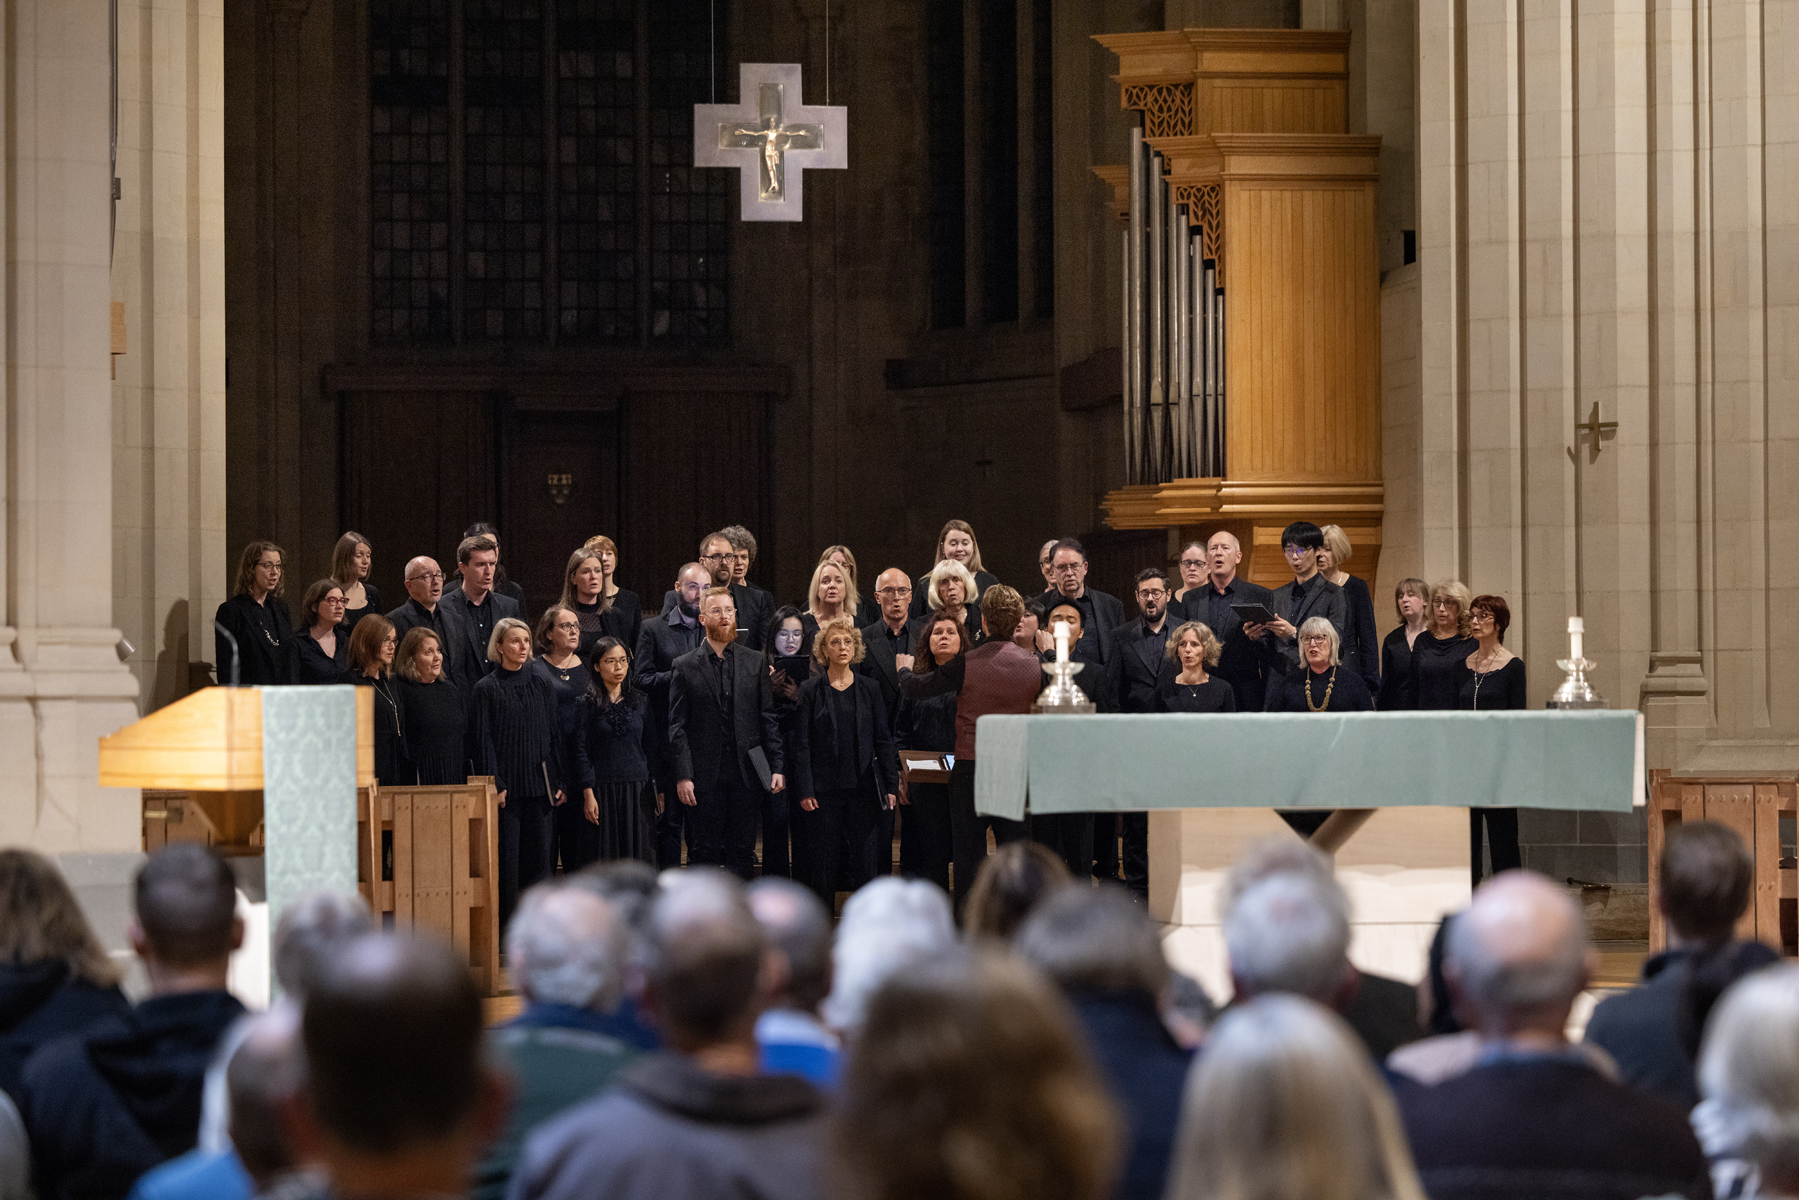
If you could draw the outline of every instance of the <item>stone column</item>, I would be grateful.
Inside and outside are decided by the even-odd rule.
[[[0,655],[0,754],[8,766],[0,790],[0,843],[68,854],[136,851],[141,839],[137,794],[97,786],[97,740],[136,719],[138,684],[114,651],[121,634],[113,625],[113,454],[109,343],[110,284],[109,12],[106,0],[17,0],[0,39],[0,105],[4,105],[0,228],[4,228],[4,287],[0,289],[0,328],[4,328],[5,486],[3,577],[6,621],[0,639],[13,652]]]

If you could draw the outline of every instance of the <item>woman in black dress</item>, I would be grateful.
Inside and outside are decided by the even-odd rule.
[[[1380,711],[1400,711],[1416,707],[1410,688],[1413,647],[1425,630],[1429,607],[1429,586],[1418,578],[1405,578],[1396,585],[1394,598],[1400,625],[1390,632],[1383,641],[1381,651],[1381,680],[1376,699]]]
[[[1324,525],[1321,530],[1325,545],[1318,558],[1318,572],[1342,590],[1345,599],[1346,621],[1342,634],[1341,657],[1356,668],[1371,695],[1378,693],[1380,686],[1380,651],[1370,590],[1365,581],[1346,572],[1342,567],[1351,558],[1351,544],[1339,525]]]
[[[1466,661],[1478,646],[1469,633],[1470,590],[1459,581],[1445,581],[1433,585],[1430,595],[1430,624],[1428,630],[1413,642],[1409,688],[1416,710],[1447,711],[1460,708],[1460,688],[1467,670]]]
[[[345,593],[335,580],[327,578],[317,581],[307,589],[302,605],[302,627],[289,642],[287,682],[294,685],[350,684],[349,665],[350,632],[342,620],[345,607]]]
[[[847,617],[854,623],[856,619],[856,601],[851,572],[835,559],[827,558],[821,560],[814,572],[807,592],[807,607],[801,616],[802,630],[801,655],[813,656],[813,644],[819,629],[826,623],[839,617]]]
[[[1339,635],[1328,617],[1314,617],[1305,621],[1297,632],[1305,668],[1283,677],[1267,712],[1360,712],[1373,710],[1373,700],[1359,674],[1341,664]]]
[[[612,616],[608,632],[629,649],[636,647],[641,629],[643,606],[641,598],[638,594],[617,584],[614,577],[619,563],[619,551],[612,539],[604,535],[597,535],[586,540],[585,548],[599,555],[604,582],[602,592],[606,612]]]
[[[500,928],[504,929],[523,890],[551,876],[553,868],[553,807],[563,801],[559,755],[559,718],[555,693],[542,674],[525,669],[531,658],[532,632],[522,620],[502,617],[490,638],[486,657],[499,666],[473,688],[472,746],[477,775],[493,776],[499,799],[499,856]]]
[[[334,550],[331,577],[344,591],[346,604],[343,622],[349,630],[365,616],[384,611],[378,589],[368,581],[372,568],[372,547],[368,540],[358,533],[350,530],[341,536]]]
[[[1179,672],[1171,677],[1164,675],[1157,685],[1155,711],[1189,713],[1235,713],[1235,691],[1227,681],[1208,675],[1208,668],[1218,665],[1222,650],[1221,643],[1206,624],[1189,620],[1177,627],[1169,639],[1165,655],[1179,664]]]
[[[541,675],[556,696],[558,720],[558,744],[563,763],[571,765],[578,720],[577,703],[591,688],[591,673],[579,649],[585,639],[579,616],[572,608],[553,603],[538,619],[534,633],[535,656],[526,669]],[[565,871],[575,869],[568,865],[572,847],[581,834],[582,817],[577,804],[565,803],[556,807],[554,815],[555,845],[552,862],[561,862]]]
[[[834,904],[840,865],[846,865],[852,892],[881,870],[875,848],[881,810],[895,805],[897,788],[897,754],[889,733],[885,703],[875,679],[853,669],[866,650],[860,633],[847,615],[828,620],[819,630],[813,656],[825,669],[800,688],[793,749],[788,759],[800,805],[794,820],[795,841],[804,844],[809,877],[804,880],[830,909]]]
[[[977,541],[971,525],[959,519],[950,519],[940,530],[933,566],[947,560],[958,562],[971,574],[974,585],[965,599],[966,604],[977,612],[981,597],[987,589],[999,582],[996,576],[984,569]],[[909,615],[915,619],[937,609],[927,598],[930,573],[916,579]],[[978,618],[975,629],[967,629],[971,636],[978,634]]]
[[[395,626],[383,616],[372,615],[365,618],[349,636],[352,682],[374,689],[374,740],[376,778],[381,785],[392,786],[409,784],[416,777],[407,760],[404,738],[404,712],[392,671],[398,639]]]
[[[215,632],[215,656],[219,684],[276,685],[287,682],[288,646],[293,634],[289,612],[280,598],[283,589],[284,555],[279,546],[267,540],[248,543],[240,559],[232,597],[219,606],[214,620],[225,629]]]
[[[1467,657],[1459,694],[1459,708],[1475,711],[1502,709],[1521,710],[1527,707],[1524,662],[1502,645],[1511,618],[1506,600],[1496,595],[1475,596],[1470,605],[1470,627],[1478,648]],[[1482,828],[1484,822],[1494,874],[1522,866],[1517,808],[1470,808],[1471,862],[1473,881],[1477,887],[1482,877]]]
[[[901,807],[900,874],[929,880],[948,891],[953,845],[950,799],[948,783],[907,782],[902,779],[897,799]],[[897,715],[896,742],[901,749],[951,756],[955,747],[956,696],[953,692],[922,700],[902,698]],[[973,647],[965,627],[948,613],[933,612],[919,631],[913,650],[915,660],[921,659],[935,670]]]
[[[590,660],[592,648],[604,636],[620,637],[624,629],[616,627],[618,618],[609,619],[608,603],[604,594],[605,581],[599,553],[584,547],[570,555],[565,571],[564,585],[558,603],[576,615],[579,625],[579,637],[575,651],[583,661]],[[543,628],[540,623],[539,634],[541,639]]]
[[[408,782],[430,786],[463,785],[471,774],[466,747],[468,712],[466,695],[443,675],[444,652],[437,632],[426,625],[410,630],[403,639],[397,658],[395,686],[403,719],[403,738],[413,777]]]
[[[621,641],[606,636],[596,643],[589,689],[576,703],[576,733],[572,740],[574,786],[581,789],[582,805],[564,804],[562,809],[577,810],[578,820],[562,834],[562,860],[565,873],[597,861],[632,859],[654,866],[656,862],[655,832],[656,800],[650,781],[645,743],[645,721],[648,698],[629,683],[630,658]]]
[[[793,747],[794,730],[800,686],[811,676],[812,661],[803,654],[805,633],[800,609],[784,605],[771,616],[763,635],[765,664],[770,673],[776,715],[784,747]],[[804,879],[807,868],[802,860],[804,848],[792,837],[791,787],[778,794],[764,792],[762,802],[763,830],[762,873]]]

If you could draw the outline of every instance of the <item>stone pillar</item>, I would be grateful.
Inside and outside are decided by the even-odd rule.
[[[5,610],[0,659],[0,754],[8,766],[0,786],[0,844],[30,846],[49,853],[133,852],[141,843],[137,795],[97,785],[97,740],[137,718],[138,684],[115,652],[121,635],[113,625],[113,452],[109,344],[110,305],[109,12],[106,0],[20,0],[10,6],[0,54],[4,186],[0,188],[5,280],[0,292],[0,328],[4,328],[5,484],[3,583]]]

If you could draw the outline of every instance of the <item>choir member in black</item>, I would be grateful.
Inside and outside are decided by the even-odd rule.
[[[1234,689],[1220,677],[1208,672],[1220,662],[1223,647],[1211,629],[1201,622],[1189,621],[1176,628],[1166,647],[1166,656],[1177,670],[1158,679],[1153,711],[1169,713],[1232,713],[1236,711]]]
[[[1318,557],[1324,546],[1320,528],[1309,522],[1293,522],[1282,533],[1283,554],[1294,575],[1293,581],[1275,589],[1268,606],[1276,618],[1267,624],[1245,622],[1244,635],[1261,640],[1268,711],[1280,711],[1275,702],[1284,676],[1302,677],[1305,659],[1298,641],[1298,628],[1316,615],[1328,619],[1342,637],[1347,612],[1341,589],[1318,573]]]
[[[433,629],[422,627],[409,631],[402,640],[396,660],[395,685],[403,720],[403,737],[413,777],[406,782],[430,786],[461,785],[471,774],[466,746],[469,697],[445,677],[441,640]]]
[[[539,618],[534,631],[534,656],[527,669],[541,675],[556,695],[559,726],[558,736],[565,763],[571,762],[572,744],[576,736],[577,702],[590,690],[592,674],[580,650],[584,631],[579,615],[573,610],[560,604],[551,604]],[[572,841],[581,834],[579,805],[566,803],[556,807],[554,825],[556,837],[553,862],[562,861],[565,871],[574,869],[566,865]]]
[[[758,650],[765,648],[762,637],[766,630],[768,620],[777,606],[771,593],[747,581],[747,574],[757,554],[757,543],[752,533],[742,525],[730,525],[719,531],[732,547],[732,576],[730,586],[739,609],[739,620],[746,646]]]
[[[637,645],[643,619],[643,599],[632,590],[621,587],[614,578],[619,562],[619,553],[615,541],[604,535],[595,535],[587,540],[585,547],[599,555],[604,583],[602,589],[606,611],[614,614],[613,635],[629,650]]]
[[[1040,654],[1052,648],[1048,631],[1045,627],[1049,607],[1038,597],[1034,596],[1023,601],[1023,610],[1011,639],[1015,644],[1036,654]]]
[[[1182,547],[1178,561],[1179,584],[1172,596],[1170,607],[1178,613],[1183,611],[1186,597],[1196,594],[1206,580],[1209,567],[1207,544],[1193,540]]]
[[[885,703],[874,680],[854,669],[865,650],[861,634],[850,617],[840,616],[821,626],[812,655],[825,670],[808,680],[800,691],[791,760],[800,811],[793,817],[796,840],[805,847],[803,857],[810,877],[806,881],[828,906],[834,906],[840,865],[846,867],[848,890],[853,892],[891,863],[878,862],[879,813],[894,806],[898,787],[897,757],[888,726]]]
[[[1094,662],[1103,661],[1104,646],[1112,631],[1124,624],[1123,607],[1117,597],[1086,587],[1088,561],[1081,543],[1074,538],[1062,538],[1055,543],[1051,565],[1052,587],[1040,597],[1047,606],[1069,601],[1076,606],[1082,617],[1082,644]]]
[[[381,785],[396,786],[412,783],[414,775],[409,766],[404,736],[404,709],[395,685],[393,669],[398,639],[394,625],[383,617],[369,615],[349,635],[351,681],[358,685],[372,687],[374,694],[374,745],[376,778]]]
[[[568,561],[559,605],[573,613],[579,622],[580,638],[576,652],[583,661],[590,660],[593,647],[601,637],[610,636],[622,642],[627,636],[635,638],[641,624],[641,613],[635,625],[624,610],[613,609],[605,595],[605,579],[601,555],[594,549],[584,547],[575,551]]]
[[[1456,710],[1460,707],[1460,691],[1468,659],[1479,646],[1470,635],[1471,592],[1460,581],[1443,581],[1432,586],[1430,596],[1430,623],[1426,633],[1414,640],[1408,687],[1415,709],[1430,711]]]
[[[857,562],[854,556],[847,546],[836,544],[826,547],[820,554],[819,563],[832,562],[842,569],[847,581],[847,593],[846,606],[850,617],[857,618],[861,608]]]
[[[1205,546],[1207,573],[1199,591],[1187,593],[1182,602],[1185,620],[1201,622],[1211,629],[1223,648],[1214,673],[1234,689],[1236,712],[1259,712],[1265,708],[1265,685],[1261,641],[1249,636],[1233,604],[1259,604],[1273,611],[1273,592],[1237,576],[1243,553],[1236,535],[1222,529],[1212,535]]]
[[[445,577],[437,561],[425,556],[412,558],[406,565],[403,578],[408,600],[385,615],[402,638],[414,628],[429,628],[437,635],[445,653],[444,674],[454,684],[467,690],[473,686],[474,678],[465,681],[456,679],[450,658],[454,629],[458,629],[453,614],[441,603]]]
[[[1467,658],[1459,692],[1459,708],[1476,711],[1500,709],[1521,710],[1527,707],[1524,662],[1504,647],[1503,640],[1511,619],[1508,604],[1501,596],[1487,594],[1474,597],[1470,604],[1470,630],[1478,646]],[[1471,860],[1473,883],[1478,886],[1483,875],[1482,836],[1483,822],[1494,874],[1522,867],[1517,808],[1470,808]]]
[[[506,927],[521,891],[553,874],[553,807],[563,801],[558,741],[559,723],[556,695],[543,675],[526,669],[531,658],[532,632],[522,619],[501,618],[492,633],[488,652],[497,669],[477,683],[473,691],[472,749],[477,775],[493,776],[499,804],[499,858],[500,928]]]
[[[214,633],[218,683],[222,684],[275,685],[286,683],[288,646],[293,634],[289,612],[280,598],[283,589],[284,553],[272,541],[249,542],[240,558],[232,597],[219,606],[214,620],[225,629]]]
[[[898,682],[900,670],[909,669],[924,619],[910,615],[913,592],[910,579],[898,568],[890,568],[877,575],[874,595],[879,609],[876,618],[861,629],[866,652],[861,665],[862,672],[874,678],[887,704],[891,728],[897,721],[900,698]]]
[[[302,601],[302,627],[289,642],[288,683],[298,685],[349,684],[349,651],[350,631],[342,620],[345,607],[344,591],[334,580],[327,578],[310,585]]]
[[[933,567],[947,560],[957,562],[969,571],[973,585],[964,601],[972,611],[972,624],[978,629],[978,611],[980,598],[988,587],[999,582],[996,576],[984,569],[978,544],[971,525],[959,519],[950,519],[940,530]],[[934,609],[927,597],[930,573],[919,577],[913,590],[909,616],[919,620]],[[965,630],[971,623],[968,616],[963,617]]]
[[[643,621],[633,660],[634,682],[649,697],[648,736],[651,776],[661,800],[657,822],[658,863],[664,870],[681,866],[685,807],[671,802],[675,785],[667,738],[668,694],[674,661],[702,644],[705,635],[699,620],[698,602],[709,585],[709,573],[698,562],[688,562],[677,573],[675,601],[663,614]]]
[[[975,577],[961,563],[953,559],[944,559],[935,565],[926,579],[926,596],[929,611],[946,613],[968,628],[971,623],[978,626],[978,602]],[[971,638],[976,645],[982,639],[971,633]]]
[[[1373,710],[1373,699],[1358,673],[1340,662],[1340,632],[1327,617],[1316,616],[1306,620],[1297,632],[1303,659],[1301,669],[1284,676],[1270,697],[1268,712],[1361,712]]]
[[[1396,585],[1394,599],[1400,624],[1384,638],[1381,650],[1381,686],[1376,698],[1380,711],[1400,711],[1415,708],[1415,698],[1410,692],[1413,646],[1426,629],[1429,606],[1429,587],[1423,580],[1407,577]]]
[[[950,884],[949,872],[954,846],[948,783],[909,782],[902,781],[898,798],[903,810],[900,828],[900,874],[929,880],[948,891]],[[899,748],[953,757],[956,733],[956,694],[949,693],[924,699],[901,698],[894,737]],[[907,663],[920,662],[925,670],[934,671],[974,647],[964,625],[949,615],[935,612],[920,622],[913,653]]]
[[[485,655],[498,621],[505,618],[526,619],[518,602],[497,590],[499,556],[497,541],[485,535],[465,537],[457,549],[460,588],[445,590],[439,605],[446,618],[442,629],[452,682],[469,688],[496,668]]]
[[[1095,813],[1059,813],[1029,817],[1031,838],[1049,848],[1062,858],[1074,879],[1086,881],[1093,873],[1095,842]],[[1051,603],[1047,619],[1052,645],[1058,626],[1065,625],[1069,628],[1070,659],[1084,665],[1073,678],[1075,684],[1102,713],[1115,711],[1105,675],[1105,667],[1093,642],[1083,636],[1083,613],[1073,601],[1064,600]],[[1042,687],[1049,686],[1051,679],[1046,669],[1041,676]],[[1047,662],[1055,658],[1055,650],[1049,650],[1040,655]]]
[[[744,880],[753,875],[762,790],[781,792],[785,787],[783,751],[770,678],[761,655],[735,642],[738,626],[734,599],[728,588],[714,587],[701,599],[700,614],[707,640],[675,662],[669,689],[669,737],[678,801],[688,808],[689,863],[726,866]],[[764,784],[760,769],[765,765],[769,775]]]
[[[1106,688],[1121,713],[1154,712],[1158,682],[1178,669],[1167,650],[1169,638],[1178,622],[1170,616],[1170,594],[1166,572],[1157,566],[1141,570],[1136,576],[1134,598],[1140,615],[1115,630],[1105,657],[1109,677]],[[1095,844],[1097,872],[1102,879],[1115,879],[1120,875],[1117,849],[1121,835],[1123,846],[1123,877],[1128,889],[1147,897],[1148,813],[1130,812],[1121,814],[1101,813],[1095,817]]]
[[[783,747],[792,748],[800,687],[811,675],[811,658],[800,658],[803,635],[800,610],[784,605],[775,611],[763,630],[764,659],[770,677],[772,694]],[[807,878],[802,846],[793,836],[790,789],[781,793],[764,793],[762,800],[763,844],[762,859],[763,873],[803,879]]]
[[[825,623],[840,616],[847,616],[854,620],[856,613],[855,593],[848,572],[837,561],[826,559],[817,564],[808,588],[806,610],[802,615],[802,654],[810,657],[814,639],[819,628]]]
[[[1321,527],[1325,545],[1319,556],[1319,573],[1342,590],[1345,604],[1346,622],[1342,629],[1344,662],[1355,667],[1371,694],[1377,694],[1380,686],[1380,646],[1378,642],[1371,594],[1365,581],[1344,571],[1343,564],[1350,560],[1353,548],[1340,526],[1332,524]]]
[[[562,805],[579,817],[562,839],[562,863],[565,873],[594,862],[633,859],[655,866],[655,794],[649,783],[649,766],[644,745],[648,697],[629,682],[630,658],[622,642],[608,635],[595,645],[590,686],[576,704],[575,736],[571,740],[573,785],[580,790],[581,804]]]
[[[729,588],[738,613],[740,640],[751,650],[765,649],[760,638],[774,606],[772,596],[762,589],[737,580],[741,552],[726,531],[717,531],[706,535],[700,542],[698,564],[709,572],[710,586]],[[666,616],[676,603],[676,592],[672,590],[664,596],[662,615]]]
[[[334,548],[331,576],[345,592],[346,608],[343,623],[350,629],[365,616],[383,612],[380,592],[369,580],[372,569],[372,545],[363,535],[350,530],[342,535]]]
[[[500,539],[496,528],[491,524],[483,522],[472,525],[464,531],[463,540],[484,537],[494,542],[495,565],[490,586],[492,591],[510,600],[516,607],[516,616],[522,620],[528,620],[529,608],[525,594],[519,584],[510,579],[500,561]],[[443,588],[445,598],[461,591],[465,585],[465,579],[459,574],[453,572]]]

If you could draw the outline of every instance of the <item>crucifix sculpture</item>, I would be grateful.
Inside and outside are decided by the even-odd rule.
[[[694,122],[695,166],[734,167],[741,169],[741,215],[744,220],[801,220],[803,172],[808,168],[843,168],[847,166],[847,108],[803,105],[801,101],[801,68],[796,64],[740,64],[740,94],[746,102],[735,105],[695,105]]]
[[[1603,422],[1599,418],[1599,404],[1594,402],[1588,420],[1575,426],[1577,440],[1584,434],[1589,440],[1589,462],[1596,462],[1601,448],[1601,440],[1614,437],[1618,428],[1618,421]]]

